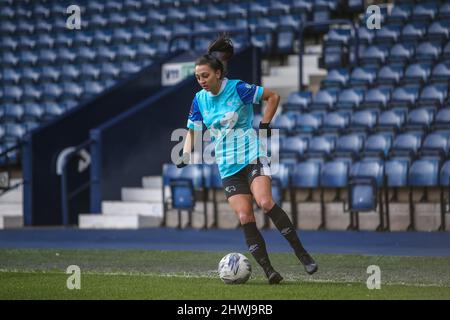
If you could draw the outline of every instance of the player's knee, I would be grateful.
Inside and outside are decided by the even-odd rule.
[[[273,208],[274,204],[273,198],[269,196],[265,196],[258,199],[258,205],[263,211],[265,213],[269,211]]]
[[[255,222],[255,218],[253,214],[252,213],[247,211],[248,210],[239,210],[238,212],[237,210],[237,215],[242,226],[243,225],[251,222]]]

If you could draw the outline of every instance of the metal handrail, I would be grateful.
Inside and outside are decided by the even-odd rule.
[[[10,147],[0,153],[0,159],[4,157],[6,158],[6,161],[5,166],[7,169],[7,176],[8,180],[7,182],[7,186],[5,187],[0,186],[0,196],[6,193],[11,190],[16,188],[23,184],[23,181],[11,186],[10,182],[11,180],[11,163],[9,163],[9,159],[10,159],[8,155],[11,151],[13,151],[22,147],[24,143],[23,141],[19,141],[16,145]]]
[[[69,200],[82,191],[89,187],[92,183],[91,179],[87,182],[77,188],[73,191],[69,193],[68,190],[67,164],[75,157],[76,157],[81,150],[95,142],[92,140],[88,140],[75,147],[75,149],[70,152],[66,157],[62,165],[61,184],[61,197],[62,217],[63,225],[66,226],[69,224]]]

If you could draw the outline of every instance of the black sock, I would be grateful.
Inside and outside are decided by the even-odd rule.
[[[242,225],[248,249],[258,263],[263,269],[267,276],[268,276],[271,271],[273,271],[266,248],[265,241],[257,227],[255,222],[251,222],[246,224]]]
[[[300,259],[300,257],[307,253],[302,245],[298,236],[296,232],[296,229],[285,212],[276,204],[271,210],[266,213],[268,217],[272,220],[274,224],[280,232],[287,240],[293,249],[297,257]]]

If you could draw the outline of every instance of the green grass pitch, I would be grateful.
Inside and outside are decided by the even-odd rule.
[[[307,275],[292,253],[274,253],[270,255],[274,266],[286,279],[279,285],[273,286],[268,285],[260,268],[248,253],[244,253],[251,261],[253,268],[252,278],[244,285],[225,285],[217,276],[217,264],[227,252],[163,251],[149,250],[82,250],[0,249],[0,299],[173,299],[177,300],[214,299],[226,300],[277,299],[285,300],[296,299],[450,299],[450,258],[438,257],[408,257],[320,254],[314,255],[319,265],[319,271],[313,276]],[[81,271],[81,290],[68,290],[66,283],[70,274],[66,274],[66,270],[69,265],[78,265]],[[368,290],[366,283],[368,276],[367,267],[371,265],[378,265],[381,270],[381,289]]]

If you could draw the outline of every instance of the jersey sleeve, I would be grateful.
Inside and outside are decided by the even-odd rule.
[[[195,96],[192,102],[191,107],[188,118],[187,124],[187,128],[194,130],[202,130],[202,126],[203,118],[200,111],[197,98]]]
[[[253,84],[251,85],[245,82],[241,81],[239,81],[236,86],[236,88],[237,92],[241,99],[244,104],[259,104],[261,100],[261,98],[263,94],[264,88]]]

